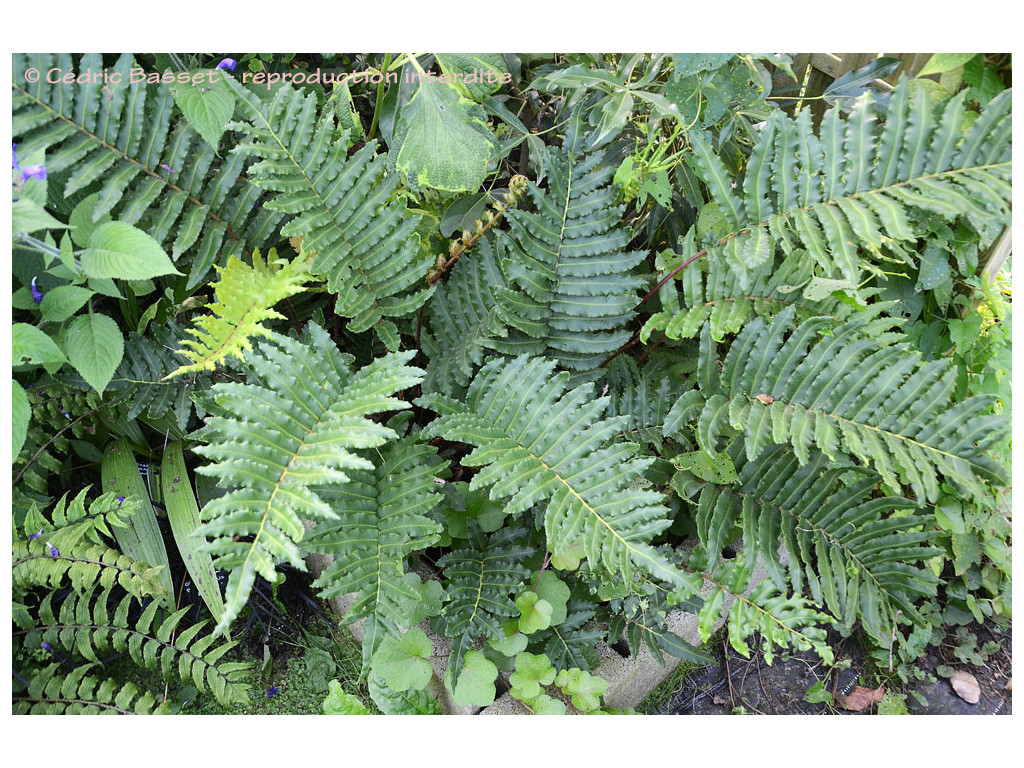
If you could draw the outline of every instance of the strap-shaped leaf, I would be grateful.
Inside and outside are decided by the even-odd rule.
[[[257,574],[276,583],[275,565],[284,561],[301,570],[306,570],[297,543],[304,536],[303,520],[333,519],[338,517],[314,488],[348,482],[347,470],[372,469],[372,463],[354,451],[380,445],[396,436],[394,431],[367,418],[375,413],[409,408],[393,394],[421,382],[422,371],[405,365],[414,352],[384,355],[355,373],[351,369],[352,357],[340,353],[324,329],[310,323],[301,341],[271,333],[250,358],[249,384],[223,383],[212,388],[216,414],[197,435],[207,443],[194,450],[217,463],[198,468],[198,472],[220,478],[221,485],[234,489],[207,504],[202,511],[203,524],[198,534],[213,538],[210,547],[217,568],[231,570],[225,597],[225,612],[216,629],[224,632],[245,604]]]

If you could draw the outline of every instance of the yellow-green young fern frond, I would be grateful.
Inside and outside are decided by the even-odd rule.
[[[187,348],[178,351],[193,362],[189,365],[181,366],[164,378],[169,378],[193,371],[211,370],[230,355],[244,361],[244,353],[252,351],[251,338],[266,337],[271,333],[261,324],[268,319],[284,319],[283,315],[272,309],[277,303],[303,290],[305,284],[311,277],[309,270],[311,259],[308,254],[302,253],[291,261],[277,258],[276,249],[271,249],[265,262],[257,249],[253,254],[252,267],[232,256],[225,268],[218,268],[221,280],[211,284],[216,292],[217,302],[210,307],[212,313],[197,320],[195,328],[186,329],[196,340],[182,340],[182,345]]]
[[[225,609],[216,630],[225,631],[246,603],[257,574],[274,583],[280,580],[275,566],[284,561],[301,570],[306,569],[298,542],[304,537],[304,520],[331,520],[338,516],[318,491],[322,487],[350,482],[348,470],[372,470],[373,464],[357,450],[374,448],[397,436],[393,430],[368,418],[375,414],[409,408],[409,404],[393,395],[422,381],[422,370],[406,366],[414,351],[384,355],[356,372],[352,370],[353,357],[341,354],[325,330],[310,322],[299,341],[269,332],[248,362],[247,383],[219,383],[212,388],[211,416],[197,436],[208,444],[195,447],[196,452],[216,462],[196,471],[219,478],[220,486],[233,489],[205,505],[201,514],[204,524],[195,535],[213,537],[208,549],[215,558],[214,567],[230,571],[225,598]]]

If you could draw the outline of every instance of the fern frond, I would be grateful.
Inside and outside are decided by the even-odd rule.
[[[423,391],[436,391],[451,395],[455,389],[465,387],[474,373],[480,366],[491,339],[508,334],[499,301],[499,293],[508,285],[502,266],[506,256],[503,241],[482,237],[472,253],[456,263],[447,282],[440,285],[425,306],[424,319],[425,330],[421,339],[423,349],[429,358]]]
[[[412,617],[421,598],[421,579],[406,569],[407,556],[436,543],[441,527],[427,516],[441,499],[435,480],[444,466],[432,448],[411,438],[405,438],[379,449],[380,461],[370,469],[348,471],[349,482],[335,487],[318,489],[320,497],[330,505],[337,518],[318,524],[305,540],[310,550],[334,556],[334,561],[314,583],[323,598],[355,593],[355,599],[343,620],[343,625],[364,618],[363,660],[365,670],[384,633],[399,634],[399,627],[413,626]]]
[[[536,634],[534,638],[538,644],[543,644],[544,652],[556,670],[577,668],[587,671],[595,670],[601,661],[596,648],[597,643],[605,638],[605,633],[594,627],[591,623],[596,613],[596,606],[592,603],[580,600],[572,600],[568,603],[566,619],[559,624]]]
[[[101,535],[112,536],[111,528],[126,528],[139,503],[136,499],[119,500],[115,494],[106,494],[93,501],[86,512],[84,500],[88,489],[84,489],[68,504],[66,496],[57,502],[49,522],[38,515],[29,515],[25,524],[25,540],[16,539],[12,542],[13,552],[12,585],[18,590],[47,585],[56,589],[70,585],[72,589],[81,594],[89,593],[98,587],[109,588],[116,584],[138,600],[148,595],[162,599],[166,593],[160,569],[133,559],[107,546]]]
[[[100,654],[126,652],[139,666],[158,673],[169,682],[175,675],[183,683],[194,684],[201,693],[210,690],[222,705],[246,701],[248,686],[242,681],[252,664],[220,661],[239,641],[215,644],[215,634],[201,634],[208,621],[203,621],[178,631],[181,621],[192,607],[185,607],[158,620],[159,603],[152,600],[137,618],[131,615],[133,596],[127,595],[117,601],[108,589],[94,595],[69,595],[57,606],[52,605],[54,593],[48,594],[39,608],[39,627],[30,634],[38,636],[38,640],[94,663],[100,663]]]
[[[705,136],[690,134],[695,166],[725,217],[727,232],[718,232],[708,248],[709,261],[725,260],[736,273],[743,290],[753,284],[754,271],[771,261],[776,247],[806,249],[825,275],[859,284],[862,259],[859,249],[876,254],[889,241],[913,241],[927,215],[935,214],[948,219],[965,215],[979,232],[1008,223],[1011,197],[1011,90],[994,98],[966,133],[962,132],[962,98],[952,100],[939,117],[926,90],[916,90],[910,97],[910,82],[904,78],[893,93],[882,129],[878,126],[866,95],[845,120],[835,107],[822,120],[820,138],[813,135],[809,116],[791,120],[778,113],[769,121],[751,155],[742,194],[733,189],[730,177]]]
[[[327,276],[329,290],[337,295],[336,313],[351,319],[350,329],[357,332],[376,326],[387,344],[397,333],[392,318],[408,316],[430,296],[432,289],[420,287],[428,265],[420,263],[419,236],[414,232],[419,218],[407,211],[403,201],[391,199],[399,174],[385,176],[386,156],[375,154],[376,141],[372,141],[346,160],[347,136],[336,136],[334,121],[335,102],[329,102],[317,118],[317,98],[286,85],[277,90],[271,102],[263,103],[256,94],[229,78],[230,85],[251,116],[251,122],[228,124],[248,137],[233,152],[260,158],[249,171],[254,184],[278,194],[266,207],[295,216],[281,231],[285,236],[303,236],[303,248],[314,255],[312,273]]]
[[[633,317],[640,279],[629,274],[647,255],[641,251],[624,251],[632,236],[626,227],[619,226],[624,206],[616,204],[616,192],[610,182],[615,171],[600,152],[579,159],[552,149],[547,156],[549,187],[544,192],[532,184],[529,191],[538,210],[535,214],[513,209],[506,213],[511,231],[498,235],[505,240],[510,259],[506,274],[511,285],[498,291],[507,323],[518,331],[491,343],[501,354],[545,356],[558,360],[560,367],[581,373],[595,370],[601,361],[631,337],[627,326]]]
[[[787,595],[779,590],[770,580],[762,581],[749,597],[738,595],[730,610],[727,623],[730,645],[746,658],[751,657],[747,639],[756,632],[765,640],[762,649],[765,661],[769,666],[773,661],[775,648],[803,651],[813,650],[827,664],[831,665],[834,661],[834,654],[826,639],[826,631],[819,625],[830,623],[831,617],[818,611],[812,602],[798,595]],[[715,597],[709,594],[709,601]]]
[[[921,621],[914,601],[934,595],[938,579],[921,564],[942,551],[925,546],[935,536],[930,516],[920,512],[917,502],[897,497],[872,498],[879,479],[871,473],[854,481],[839,481],[844,469],[830,465],[825,455],[815,450],[808,462],[802,466],[790,448],[776,447],[753,461],[746,461],[738,445],[732,452],[739,474],[735,487],[707,484],[700,495],[695,517],[698,533],[708,552],[710,566],[714,568],[718,552],[738,534],[737,525],[743,532],[745,547],[737,566],[743,565],[748,579],[758,552],[776,588],[800,595],[807,587],[815,601],[828,608],[847,632],[858,619],[875,640],[888,647],[899,611],[910,620]],[[788,557],[788,573],[779,549]]]
[[[179,354],[191,360],[191,364],[178,367],[164,378],[170,378],[187,373],[213,369],[231,355],[244,361],[244,354],[252,351],[251,339],[266,336],[270,333],[262,323],[270,319],[284,319],[283,315],[273,309],[277,303],[303,290],[304,285],[310,278],[310,257],[302,252],[291,261],[277,258],[276,249],[271,249],[265,262],[258,249],[252,254],[252,267],[231,256],[225,268],[217,268],[221,280],[210,284],[216,293],[216,303],[210,306],[211,313],[195,321],[196,328],[185,329],[197,340],[182,340]]]
[[[467,652],[476,638],[503,637],[500,621],[516,615],[519,611],[512,598],[522,587],[531,572],[520,563],[534,550],[521,544],[522,529],[511,527],[502,529],[485,538],[477,525],[472,525],[473,547],[453,550],[436,562],[443,570],[446,581],[444,609],[435,622],[441,633],[453,639],[449,663],[452,687],[456,684]]]
[[[216,259],[242,255],[263,244],[279,224],[282,215],[259,207],[262,191],[243,177],[244,161],[240,156],[217,157],[216,153],[185,120],[172,120],[174,101],[170,88],[131,82],[131,69],[136,67],[131,54],[123,54],[112,68],[104,69],[100,54],[86,54],[76,63],[70,54],[15,54],[14,72],[22,72],[31,67],[40,72],[91,73],[85,83],[49,83],[45,76],[30,84],[20,78],[12,84],[13,135],[19,138],[20,151],[46,150],[48,173],[72,172],[62,192],[65,197],[98,187],[99,198],[92,217],[97,222],[106,214],[141,228],[170,250],[175,262],[188,253],[192,264],[187,288],[198,285]],[[94,74],[109,70],[106,84]]]
[[[216,462],[196,471],[219,478],[222,486],[234,489],[207,504],[202,511],[203,525],[197,534],[213,538],[210,548],[216,567],[231,571],[225,597],[225,611],[216,632],[225,631],[244,605],[258,573],[274,584],[279,580],[274,568],[281,561],[306,570],[297,543],[304,535],[302,520],[334,519],[338,517],[314,488],[348,482],[345,470],[372,469],[373,464],[353,451],[378,446],[396,437],[394,431],[366,418],[373,414],[410,407],[392,395],[421,381],[422,371],[405,365],[414,352],[387,354],[356,372],[351,371],[352,357],[340,353],[324,329],[308,322],[303,338],[299,341],[271,333],[248,359],[250,383],[219,383],[211,389],[217,412],[197,435],[206,443],[194,451]]]
[[[794,249],[777,265],[768,261],[748,271],[747,284],[743,285],[738,273],[724,262],[716,259],[703,259],[692,264],[678,274],[678,283],[672,281],[659,289],[664,310],[651,316],[641,329],[640,340],[646,343],[654,331],[663,331],[668,339],[695,338],[705,322],[710,322],[711,338],[718,342],[739,332],[753,317],[773,314],[790,305],[796,306],[801,317],[827,314],[841,319],[854,311],[850,306],[828,296],[820,299],[814,291],[812,262],[803,249]],[[672,260],[676,264],[688,259],[697,252],[693,242],[694,232],[692,228],[683,242],[683,253]]]
[[[110,679],[101,679],[88,674],[97,665],[93,664],[79,666],[66,675],[61,673],[61,665],[54,662],[34,675],[29,683],[28,690],[23,694],[14,694],[12,714],[86,714],[141,715],[170,713],[170,702],[159,703],[151,691],[142,691],[131,681],[122,684]]]
[[[816,318],[794,325],[795,308],[789,306],[770,322],[761,317],[748,324],[732,343],[719,376],[710,375],[704,380],[697,435],[704,450],[712,454],[726,424],[743,433],[747,457],[753,461],[775,443],[791,443],[800,462],[807,463],[813,446],[834,460],[839,454],[854,457],[878,473],[887,488],[899,495],[905,482],[920,500],[936,501],[942,476],[970,495],[984,497],[988,482],[1004,482],[1005,470],[984,453],[1006,435],[1008,419],[990,413],[993,399],[980,396],[953,402],[957,370],[945,359],[925,363],[900,334],[884,332],[897,321],[876,318],[867,310],[837,326],[831,318]],[[704,369],[715,354],[705,325],[701,354]],[[688,408],[700,405],[690,395],[685,404]]]
[[[490,487],[491,499],[507,498],[506,512],[512,514],[546,502],[544,523],[549,551],[562,555],[580,540],[592,568],[604,570],[632,581],[634,564],[660,578],[678,584],[682,575],[648,543],[670,524],[659,493],[632,489],[629,484],[651,463],[650,459],[635,458],[636,446],[613,441],[629,423],[626,417],[601,418],[608,406],[608,398],[594,398],[593,383],[568,390],[568,372],[555,374],[555,361],[521,356],[510,362],[500,358],[487,363],[473,380],[463,403],[438,395],[426,395],[416,402],[441,414],[423,432],[424,439],[439,436],[477,446],[461,464],[482,467],[471,482],[471,489]]]

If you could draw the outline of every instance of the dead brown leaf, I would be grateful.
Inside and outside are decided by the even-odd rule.
[[[881,687],[877,689],[868,689],[857,685],[845,698],[841,700],[841,704],[847,711],[862,711],[874,704],[878,703],[883,697],[885,692],[885,688]]]
[[[957,670],[953,675],[951,679],[951,685],[958,696],[965,701],[972,704],[978,703],[980,698],[980,687],[975,677],[971,674],[962,670]]]
[[[774,402],[774,397],[766,394],[756,394],[756,399],[766,405],[770,404]]]

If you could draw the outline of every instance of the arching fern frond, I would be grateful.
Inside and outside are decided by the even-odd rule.
[[[470,385],[464,403],[439,395],[426,395],[416,402],[441,414],[423,432],[424,439],[439,436],[477,446],[461,464],[482,467],[471,482],[471,489],[490,487],[491,499],[507,498],[505,509],[509,515],[546,502],[544,523],[549,551],[562,555],[581,540],[590,566],[631,581],[634,565],[681,587],[682,575],[650,545],[651,538],[671,524],[658,492],[635,490],[629,485],[652,461],[635,457],[636,445],[613,442],[628,424],[628,417],[603,418],[609,398],[595,398],[592,383],[568,390],[568,372],[556,373],[554,361],[523,356],[511,361],[496,359],[486,364]]]
[[[120,500],[115,494],[104,494],[90,504],[87,512],[85,505],[86,488],[69,503],[66,496],[57,502],[49,521],[37,513],[29,512],[24,525],[24,538],[12,541],[13,551],[12,584],[16,591],[46,585],[56,589],[70,585],[77,593],[88,594],[98,587],[109,588],[116,584],[138,600],[148,595],[160,598],[167,594],[159,569],[131,558],[107,546],[103,538],[113,536],[112,528],[126,528],[139,502],[133,499]]]
[[[444,466],[433,449],[410,436],[379,449],[380,460],[369,470],[349,470],[349,483],[318,490],[318,494],[330,505],[338,518],[319,523],[305,540],[309,550],[335,556],[333,561],[314,583],[324,598],[353,593],[356,597],[343,621],[344,625],[364,618],[363,661],[365,670],[384,633],[399,634],[399,627],[409,627],[421,597],[422,581],[406,569],[406,560],[411,553],[425,549],[437,541],[442,528],[426,515],[440,502],[440,494],[434,481]]]
[[[258,573],[274,584],[279,580],[274,568],[284,561],[301,570],[306,569],[297,542],[304,536],[303,520],[335,519],[337,515],[317,493],[316,487],[349,482],[346,470],[372,470],[373,464],[354,451],[378,446],[396,437],[394,431],[367,418],[377,413],[410,407],[393,395],[422,381],[421,370],[406,366],[414,352],[389,354],[353,373],[351,356],[341,354],[323,329],[309,322],[301,341],[270,333],[248,360],[248,383],[219,383],[212,388],[212,415],[197,436],[206,443],[194,450],[217,463],[198,468],[197,472],[219,478],[222,486],[234,489],[204,506],[199,534],[213,539],[209,546],[217,567],[231,571],[225,595],[225,611],[216,632],[225,631],[245,604]]]
[[[398,334],[392,318],[411,315],[433,291],[421,283],[428,265],[420,263],[419,238],[415,231],[419,217],[410,213],[402,200],[391,200],[399,174],[385,175],[386,155],[375,155],[376,141],[372,141],[346,160],[348,145],[345,135],[337,136],[334,123],[335,102],[328,102],[318,116],[317,97],[286,85],[277,90],[272,100],[264,104],[255,93],[228,79],[240,101],[247,109],[251,122],[233,122],[228,127],[247,135],[233,153],[260,158],[250,170],[252,181],[264,189],[279,193],[266,207],[296,216],[281,231],[286,236],[303,236],[303,249],[313,254],[312,273],[327,276],[329,289],[337,295],[336,313],[352,319],[349,328],[357,333],[374,326],[392,349]]]
[[[703,449],[714,454],[719,437],[729,425],[743,434],[748,458],[754,460],[775,443],[791,443],[800,463],[808,463],[813,446],[831,458],[841,455],[854,457],[878,473],[887,488],[899,495],[905,482],[920,500],[936,501],[941,477],[980,499],[986,492],[986,482],[1005,482],[1005,470],[984,453],[1004,437],[1009,425],[1004,417],[990,414],[993,399],[981,396],[953,401],[957,370],[945,359],[925,363],[900,334],[883,332],[897,321],[873,318],[874,312],[866,311],[837,326],[831,318],[813,318],[795,326],[793,306],[788,308],[770,322],[762,317],[750,322],[733,342],[718,376],[714,363],[714,350],[706,325],[702,337],[700,369],[706,372],[699,397],[690,392],[678,401],[668,419],[676,430],[680,411],[699,412],[697,435]]]
[[[640,340],[646,343],[654,331],[663,331],[668,339],[696,338],[705,322],[710,322],[711,337],[718,343],[739,332],[754,316],[773,314],[793,304],[801,317],[828,314],[842,319],[855,310],[830,296],[830,288],[839,289],[841,281],[824,281],[813,278],[813,264],[803,249],[794,249],[777,265],[768,261],[748,271],[746,286],[742,284],[739,274],[722,261],[715,259],[700,259],[679,272],[676,282],[671,282],[659,289],[663,309],[650,317],[641,329]],[[682,254],[673,258],[670,267],[692,257],[697,252],[692,228],[683,242]]]
[[[132,68],[138,68],[130,54],[123,54],[113,66],[105,69],[100,54],[87,54],[76,63],[70,54],[15,54],[13,71],[20,74],[33,67],[37,72],[92,73],[84,83],[49,83],[45,76],[30,84],[19,78],[12,85],[13,131],[22,152],[46,150],[48,173],[72,172],[62,192],[66,198],[82,190],[98,189],[99,197],[92,216],[95,222],[107,214],[141,228],[170,250],[175,261],[188,254],[192,263],[188,288],[198,285],[217,258],[236,256],[263,245],[282,219],[281,214],[259,207],[262,191],[244,179],[244,157],[230,155],[222,160],[186,121],[173,119],[174,101],[170,88],[132,82]],[[106,83],[94,74],[106,71],[109,75]]]
[[[195,320],[196,328],[185,329],[196,340],[181,340],[180,354],[193,362],[174,369],[166,378],[204,370],[212,370],[230,355],[244,361],[244,353],[252,351],[251,339],[266,336],[270,333],[262,323],[271,319],[284,319],[283,315],[273,309],[276,304],[301,291],[310,277],[310,257],[303,252],[290,261],[277,258],[276,249],[271,249],[265,261],[258,250],[253,252],[252,267],[233,257],[229,259],[226,267],[217,269],[221,280],[210,284],[215,291],[216,302],[209,307],[212,313]]]
[[[815,601],[828,608],[847,632],[858,619],[877,642],[889,646],[898,610],[909,620],[921,621],[914,601],[934,595],[938,579],[921,564],[942,551],[925,546],[935,536],[931,516],[922,512],[917,503],[900,497],[873,497],[879,481],[873,473],[862,474],[860,479],[840,480],[845,468],[833,466],[823,454],[814,450],[808,463],[801,465],[790,447],[775,447],[753,461],[747,461],[738,442],[730,452],[738,469],[738,482],[732,486],[706,484],[700,495],[694,520],[713,567],[721,548],[743,532],[744,552],[734,565],[745,570],[732,583],[745,589],[758,553],[777,589],[801,595],[806,585]],[[788,558],[788,568],[783,563],[780,545]]]
[[[170,713],[170,702],[159,703],[151,691],[141,691],[134,682],[119,683],[111,679],[103,679],[87,674],[97,666],[92,664],[79,666],[66,675],[61,673],[61,664],[53,663],[36,673],[30,681],[27,691],[13,695],[12,714],[86,714],[141,715]]]
[[[38,627],[27,642],[35,645],[43,642],[94,663],[99,663],[101,654],[126,652],[139,666],[158,673],[167,681],[176,676],[184,683],[193,683],[202,694],[209,688],[221,704],[228,705],[235,701],[246,702],[248,685],[242,681],[252,664],[244,662],[227,662],[221,660],[239,641],[216,644],[214,634],[200,635],[208,622],[202,621],[178,632],[181,621],[192,608],[187,607],[158,619],[159,603],[152,600],[137,618],[130,615],[134,598],[129,594],[116,601],[109,589],[94,595],[69,595],[57,606],[53,606],[54,593],[49,593],[40,606]]]
[[[858,284],[862,262],[858,248],[875,254],[890,240],[914,241],[924,217],[933,214],[948,218],[965,215],[981,233],[991,224],[1001,226],[1009,220],[1011,193],[1011,90],[1006,90],[993,99],[965,134],[963,130],[963,94],[950,100],[939,115],[925,89],[911,90],[909,81],[903,80],[891,96],[884,126],[880,130],[867,97],[862,98],[845,120],[837,107],[825,113],[819,137],[812,133],[809,110],[794,121],[776,112],[763,129],[747,165],[742,191],[734,183],[706,137],[692,132],[693,161],[727,222],[710,240],[708,259],[727,261],[745,288],[751,285],[754,271],[772,259],[777,245],[788,253],[795,248],[805,248],[825,275]]]
[[[502,354],[544,356],[557,360],[562,368],[581,373],[595,370],[601,361],[630,338],[629,325],[641,280],[628,274],[647,256],[645,252],[624,250],[633,236],[620,222],[624,206],[616,204],[616,191],[611,185],[614,167],[604,162],[601,151],[580,159],[552,149],[547,156],[549,187],[543,191],[531,184],[530,194],[538,210],[535,214],[513,209],[506,213],[511,231],[498,235],[506,241],[510,261],[506,273],[511,285],[499,291],[502,309],[508,323],[517,330],[491,344]]]

